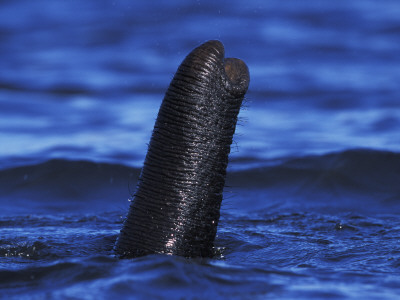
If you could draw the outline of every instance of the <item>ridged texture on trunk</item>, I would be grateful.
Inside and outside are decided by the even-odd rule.
[[[163,253],[191,257],[209,257],[213,255],[213,243],[216,236],[229,153],[240,107],[249,83],[249,75],[247,67],[242,60],[230,58],[224,60],[224,46],[218,41],[209,41],[196,48],[187,56],[178,69],[167,91],[159,111],[135,195],[115,248],[119,257],[132,257],[156,253]]]

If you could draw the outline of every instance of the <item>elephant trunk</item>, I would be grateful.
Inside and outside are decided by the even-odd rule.
[[[224,46],[218,41],[208,41],[195,49],[186,57],[179,67],[166,93],[160,108],[134,198],[116,244],[115,250],[120,257],[133,257],[156,253],[172,254],[187,257],[211,257],[213,253],[213,245],[217,230],[229,153],[240,107],[249,84],[249,73],[246,64],[242,60],[231,58],[224,59]]]

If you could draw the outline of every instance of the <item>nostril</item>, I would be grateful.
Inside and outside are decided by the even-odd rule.
[[[235,58],[227,58],[224,62],[224,67],[226,76],[229,80],[229,84],[232,90],[236,92],[241,94],[245,94],[248,88],[249,83],[250,79],[248,68],[246,64],[242,60]]]
[[[235,84],[239,83],[244,80],[246,80],[248,76],[248,72],[247,68],[245,64],[242,60],[234,58],[227,58],[225,61],[225,71],[227,76],[233,84]]]

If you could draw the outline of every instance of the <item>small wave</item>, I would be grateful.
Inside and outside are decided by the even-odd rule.
[[[3,206],[5,213],[9,210],[23,213],[34,212],[43,212],[47,213],[54,212],[77,211],[81,212],[88,211],[108,210],[112,208],[116,210],[126,208],[127,199],[132,195],[140,170],[124,166],[104,163],[97,163],[86,161],[72,161],[56,159],[35,165],[18,167],[0,171],[0,202]]]
[[[351,206],[377,204],[383,207],[392,207],[400,204],[400,154],[386,151],[357,149],[317,156],[310,156],[277,160],[271,165],[230,172],[227,178],[227,195],[233,189],[241,194],[237,202],[243,202],[243,196],[254,202],[271,203],[275,202],[291,205],[299,202],[324,203],[324,205],[341,206],[345,203]],[[46,213],[65,211],[93,211],[118,210],[125,211],[129,199],[134,192],[140,169],[116,164],[97,163],[86,161],[70,161],[57,159],[34,165],[13,168],[0,171],[0,201],[3,206],[3,211],[11,210],[25,212],[42,208]],[[234,201],[226,196],[229,206]]]
[[[47,250],[48,251],[47,247],[45,243],[38,241],[32,242],[18,244],[2,245],[0,248],[0,257],[19,257],[29,259],[37,259],[42,258],[48,256]]]
[[[310,156],[298,158],[291,158],[276,165],[269,166],[231,173],[228,177],[227,185],[235,188],[240,187],[247,189],[250,197],[257,198],[263,209],[268,202],[271,207],[277,203],[291,205],[309,203],[316,206],[344,207],[354,209],[390,209],[400,206],[400,200],[400,154],[386,151],[362,149],[355,149],[341,152],[327,154],[319,156]]]
[[[301,181],[315,182],[319,184],[313,184],[322,187],[330,180],[349,188],[356,188],[360,187],[367,190],[400,190],[395,184],[399,182],[400,176],[400,153],[385,151],[362,149],[354,149],[317,156],[318,155],[295,158],[288,158],[277,161],[279,163],[274,165],[231,173],[228,178],[230,184],[248,187],[266,187],[286,185]]]

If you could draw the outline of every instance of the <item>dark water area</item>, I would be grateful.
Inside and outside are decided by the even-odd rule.
[[[367,150],[354,150],[337,153],[292,159],[262,167],[230,172],[228,176],[214,259],[200,260],[158,255],[129,260],[119,260],[114,257],[112,249],[128,206],[129,182],[136,182],[140,169],[126,166],[82,161],[51,160],[41,164],[6,169],[0,172],[0,200],[2,204],[0,262],[0,288],[5,297],[27,295],[33,298],[112,298],[116,297],[159,298],[251,298],[249,294],[259,297],[294,298],[394,298],[400,286],[400,250],[398,246],[400,235],[400,186],[400,154]]]
[[[97,1],[3,0],[0,6],[0,299],[107,299],[122,298],[145,299],[294,299],[396,299],[400,293],[400,185],[400,84],[400,4],[397,0],[371,1],[259,1],[171,1],[165,2]],[[114,257],[113,247],[134,190],[160,103],[177,66],[194,47],[211,38],[224,42],[227,57],[239,57],[249,65],[251,81],[234,139],[213,259],[194,259],[157,255],[121,261]]]

